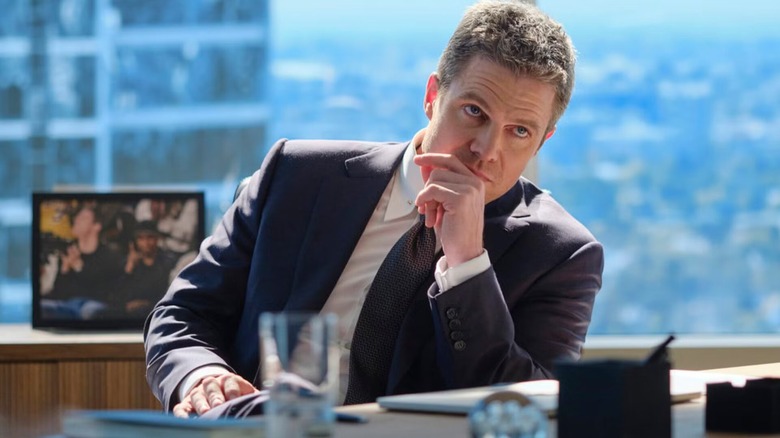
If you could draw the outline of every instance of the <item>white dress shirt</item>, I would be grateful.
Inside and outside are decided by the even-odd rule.
[[[374,277],[385,257],[397,240],[411,227],[418,216],[415,199],[424,186],[420,168],[412,162],[417,149],[411,142],[404,154],[401,164],[394,174],[376,206],[354,250],[332,292],[322,308],[321,313],[335,313],[338,317],[339,344],[341,352],[340,375],[340,404],[344,399],[348,385],[350,345],[359,314]],[[483,251],[481,255],[456,267],[449,268],[444,255],[436,264],[435,277],[440,294],[458,285],[489,268],[490,264],[487,252]],[[199,368],[190,373],[180,386],[179,391],[180,400],[203,378],[210,375],[218,375],[230,372],[221,366],[213,365]],[[437,236],[437,251],[442,246]]]

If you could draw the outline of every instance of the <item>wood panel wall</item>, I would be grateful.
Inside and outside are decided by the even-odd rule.
[[[59,432],[62,414],[71,409],[160,409],[160,404],[152,395],[145,380],[145,367],[141,334],[60,334],[37,331],[25,326],[0,326],[0,437],[36,437]]]

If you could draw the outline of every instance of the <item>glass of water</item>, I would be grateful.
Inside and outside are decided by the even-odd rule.
[[[269,437],[333,437],[334,423],[334,405],[338,394],[339,382],[339,351],[337,343],[337,318],[334,314],[300,313],[264,313],[260,315],[259,326],[261,379],[263,388],[269,390],[269,400],[264,409]]]

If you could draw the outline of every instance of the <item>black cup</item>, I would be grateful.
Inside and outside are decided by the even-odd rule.
[[[558,437],[649,437],[658,438],[671,437],[670,362],[663,360],[655,362],[621,360],[594,360],[569,363],[557,363],[555,369],[560,385],[557,418]]]

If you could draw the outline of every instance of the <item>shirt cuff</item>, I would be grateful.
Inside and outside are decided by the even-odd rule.
[[[206,377],[227,374],[231,373],[231,371],[224,367],[219,365],[207,365],[196,369],[189,373],[182,382],[179,387],[179,401],[183,400],[192,388],[201,380]]]
[[[490,262],[487,251],[483,249],[482,254],[457,266],[450,268],[447,263],[446,255],[441,257],[437,263],[434,275],[440,294],[463,283],[479,274],[487,270],[490,266]]]

